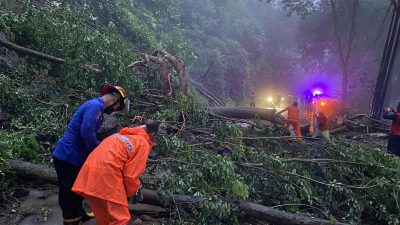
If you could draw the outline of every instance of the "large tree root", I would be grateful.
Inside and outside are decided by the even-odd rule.
[[[156,64],[159,65],[161,75],[163,84],[163,88],[166,93],[172,92],[172,87],[170,81],[170,75],[168,66],[166,62],[161,58],[154,56],[146,54],[142,54],[143,60],[144,61],[139,61],[131,63],[128,67],[128,68],[141,67],[147,67],[148,63],[151,62]]]
[[[156,50],[151,54],[154,56],[162,55],[164,57],[172,64],[178,76],[178,77],[180,84],[179,91],[183,93],[187,93],[188,87],[187,88],[187,83],[185,71],[185,65],[183,61],[172,55],[166,51],[164,50]]]
[[[295,214],[275,209],[258,204],[246,201],[233,201],[229,203],[236,205],[243,214],[245,218],[251,218],[266,221],[272,224],[281,225],[346,225],[342,223],[330,221]],[[57,183],[56,173],[55,173],[54,169],[43,165],[39,165],[19,160],[11,160],[10,165],[18,175],[27,179],[30,179],[38,181],[53,183],[53,184]],[[151,215],[155,217],[168,216],[169,214],[166,208],[160,207],[164,205],[159,195],[156,191],[145,189],[143,192],[143,204],[129,205],[130,211],[137,214],[143,213]],[[167,203],[172,205],[175,204],[185,205],[200,208],[205,198],[198,196],[192,196],[172,194],[168,200],[167,198]]]
[[[142,73],[149,73],[149,72],[159,68],[163,83],[163,88],[166,93],[169,93],[173,91],[170,79],[170,75],[169,68],[167,62],[171,63],[178,76],[179,81],[180,85],[178,91],[182,93],[187,93],[188,87],[185,71],[185,66],[184,62],[171,54],[164,50],[155,50],[151,55],[145,54],[141,54],[144,60],[134,62],[129,65],[128,68],[133,68],[137,69]],[[149,62],[155,63],[158,67],[152,69]]]

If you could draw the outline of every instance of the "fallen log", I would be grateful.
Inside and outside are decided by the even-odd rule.
[[[390,125],[382,121],[374,119],[369,116],[365,114],[359,114],[353,117],[349,118],[349,120],[353,120],[359,118],[365,118],[374,123],[377,124],[381,125],[388,128],[390,127]]]
[[[129,209],[132,214],[140,216],[141,215],[148,215],[155,218],[166,217],[168,217],[170,214],[168,210],[167,209],[157,205],[152,205],[140,203],[135,203],[137,204],[129,204]]]
[[[191,85],[202,95],[207,99],[208,99],[211,104],[218,106],[222,106],[224,105],[221,100],[217,98],[214,96],[198,82],[189,77],[188,78],[188,79]]]
[[[1,38],[0,39],[0,45],[17,52],[37,58],[57,63],[62,64],[66,64],[67,60],[57,57],[53,56],[40,52],[24,47],[15,44]],[[100,69],[98,64],[87,64],[85,65],[80,65],[81,68],[93,71],[96,73],[102,73],[102,70]]]
[[[38,58],[54,62],[62,64],[66,62],[66,60],[56,57],[39,52],[34,50],[17,45],[10,42],[6,40],[0,38],[0,45],[18,52],[28,55]]]
[[[245,218],[253,218],[266,221],[275,225],[345,225],[345,223],[334,222],[316,218],[308,217],[291,213],[254,203],[245,201],[233,201],[228,203],[236,205],[243,214]],[[193,196],[172,194],[169,198],[162,201],[162,199],[156,191],[145,189],[142,191],[143,197],[142,203],[151,204],[151,206],[145,205],[129,205],[130,211],[138,213],[138,210],[143,213],[148,213],[154,216],[164,216],[167,211],[160,207],[156,207],[153,205],[164,206],[165,202],[172,205],[176,204],[183,205],[186,209],[185,205],[193,207],[200,208],[205,198],[200,196]],[[15,170],[18,175],[28,179],[40,180],[45,182],[54,183],[57,181],[56,174],[53,168],[47,166],[35,164],[19,160],[11,160],[10,162],[11,168]]]
[[[330,134],[333,135],[343,133],[349,131],[348,127],[346,126],[343,126],[330,130]]]
[[[272,122],[274,122],[276,117],[275,116],[276,110],[274,109],[261,108],[241,107],[212,107],[208,109],[210,113],[213,114],[230,118],[247,119],[257,119],[266,120]]]
[[[45,182],[51,184],[58,184],[57,179],[56,171],[54,169],[52,165],[43,165],[37,164],[15,159],[16,160],[9,160],[10,166],[16,173],[19,177],[29,180],[36,180],[41,182]],[[144,174],[141,178],[142,181],[149,181],[149,182],[155,178],[152,175]]]
[[[272,224],[281,225],[345,225],[345,223],[324,220],[316,218],[308,217],[286,212],[284,211],[278,210],[258,204],[244,201],[240,201],[235,204],[239,207],[241,212],[245,214],[246,217],[249,217],[267,221]]]
[[[57,176],[55,171],[53,167],[31,163],[25,161],[19,160],[10,160],[9,163],[10,163],[10,167],[14,170],[19,177],[29,180],[38,180],[44,182],[46,182],[52,184],[57,184]]]

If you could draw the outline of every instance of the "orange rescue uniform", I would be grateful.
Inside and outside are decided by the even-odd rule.
[[[299,111],[297,107],[292,105],[288,107],[288,119],[286,120],[285,127],[288,128],[290,124],[291,125],[293,126],[295,132],[295,136],[297,137],[301,137],[302,136],[301,134],[299,116]]]
[[[117,134],[111,136],[102,141],[93,151],[89,156],[81,169],[72,189],[75,192],[87,198],[95,216],[97,224],[102,225],[126,225],[130,221],[130,217],[127,198],[133,196],[137,191],[140,185],[139,177],[144,173],[147,159],[153,145],[151,139],[143,127],[136,127],[134,128],[124,128]]]

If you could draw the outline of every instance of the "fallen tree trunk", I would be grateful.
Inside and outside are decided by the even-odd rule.
[[[21,53],[35,57],[62,64],[66,62],[66,60],[56,57],[42,53],[37,51],[20,46],[12,43],[6,40],[2,39],[0,39],[0,45],[4,46],[5,47],[16,51]]]
[[[349,131],[349,130],[347,126],[342,126],[331,130],[330,133],[332,135],[343,133]]]
[[[157,205],[152,205],[140,203],[135,203],[137,204],[129,204],[129,209],[132,214],[137,215],[139,216],[144,214],[156,218],[164,217],[168,217],[170,214],[168,210],[164,208]]]
[[[191,85],[192,84],[199,93],[209,100],[210,103],[217,106],[221,106],[224,105],[221,100],[217,98],[214,96],[198,82],[189,77],[188,78],[188,79]]]
[[[0,38],[0,45],[17,52],[31,56],[37,58],[57,63],[62,64],[64,64],[68,62],[64,59],[53,56],[40,52],[27,48],[17,45],[6,40]],[[93,71],[96,73],[102,73],[102,71],[98,66],[97,64],[88,64],[84,65],[80,65],[79,67],[89,70]]]
[[[388,128],[390,127],[390,125],[382,121],[374,119],[369,116],[365,114],[357,114],[356,116],[349,118],[349,120],[353,120],[359,118],[365,118],[374,123],[377,124],[384,126]]]
[[[275,225],[346,225],[342,223],[330,221],[290,213],[247,201],[234,201],[229,203],[236,205],[245,217],[266,221]],[[57,182],[56,174],[53,168],[47,166],[35,164],[19,160],[11,160],[10,162],[11,168],[15,170],[19,176],[29,179],[38,180],[48,182],[53,184]],[[142,193],[143,195],[143,203],[151,204],[150,206],[145,204],[135,205],[130,204],[129,206],[131,213],[140,213],[138,212],[149,214],[155,216],[165,216],[168,211],[153,205],[163,206],[163,203],[158,193],[153,190],[144,189]],[[193,196],[172,194],[166,201],[167,203],[172,205],[177,204],[182,205],[186,208],[192,206],[200,208],[205,198],[200,196]]]
[[[246,217],[254,218],[267,221],[272,224],[283,225],[345,225],[345,223],[324,220],[316,218],[308,217],[286,212],[284,211],[278,210],[258,204],[250,202],[244,201],[240,201],[235,204],[239,207],[240,211],[244,213]]]
[[[259,119],[266,120],[272,122],[276,121],[275,120],[275,116],[276,110],[274,109],[259,108],[241,107],[213,107],[209,108],[209,113],[230,118],[247,119]]]
[[[10,160],[10,165],[13,170],[17,173],[17,175],[25,179],[32,180],[38,180],[52,184],[57,184],[57,176],[55,171],[53,167],[50,167],[27,162],[20,160]]]

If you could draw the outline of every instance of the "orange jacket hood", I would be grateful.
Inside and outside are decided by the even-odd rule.
[[[149,143],[152,148],[153,146],[153,145],[152,141],[150,137],[144,128],[140,126],[139,126],[131,128],[127,127],[121,129],[119,133],[122,135],[139,135],[145,138],[145,140]]]

